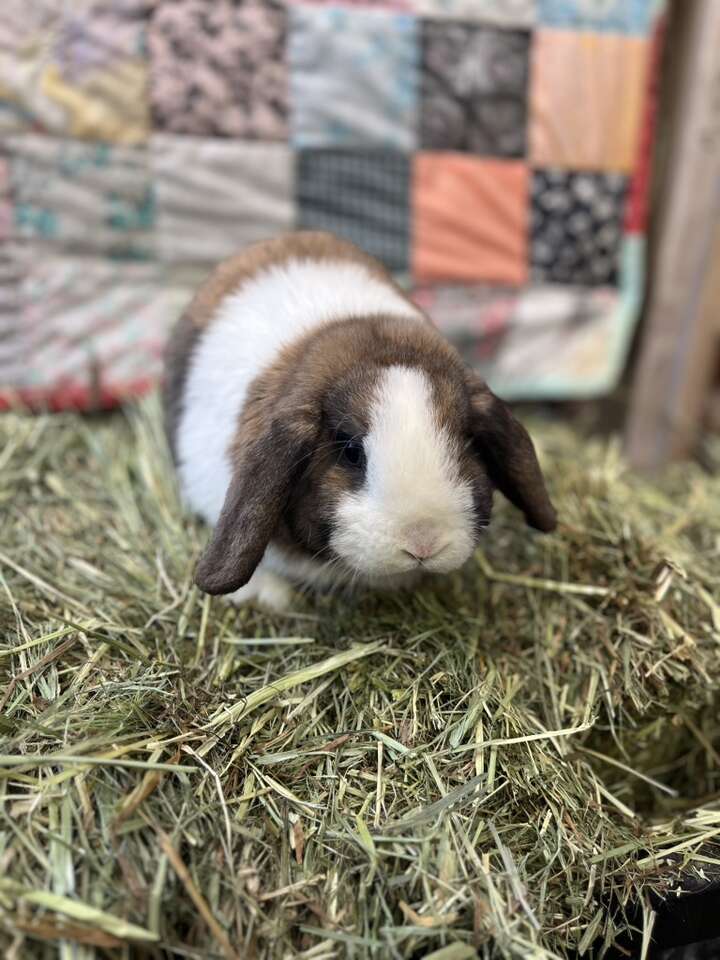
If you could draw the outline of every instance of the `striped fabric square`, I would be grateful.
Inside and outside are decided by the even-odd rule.
[[[370,254],[379,258],[391,271],[402,272],[408,269],[409,261],[409,196],[410,162],[408,157],[400,153],[375,150],[309,150],[299,152],[297,171],[298,225],[304,229],[319,229],[331,231],[355,243]]]
[[[198,138],[156,133],[151,143],[152,165],[157,207],[157,256],[166,262],[215,262],[252,243],[292,229],[294,222],[293,156],[285,143],[228,140],[223,138]]]
[[[636,159],[643,114],[642,109],[651,44],[647,38],[623,36],[609,33],[585,33],[569,30],[539,29],[534,36],[530,91],[530,155],[533,165],[539,167],[560,167],[571,170],[631,172]]]
[[[367,8],[296,6],[291,9],[289,43],[291,98],[291,133],[293,145],[299,148],[376,148],[410,150],[417,144],[418,57],[417,19],[405,14]]]

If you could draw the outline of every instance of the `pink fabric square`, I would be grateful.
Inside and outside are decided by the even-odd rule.
[[[413,180],[413,271],[415,279],[422,282],[438,280],[472,282],[480,280],[519,285],[527,279],[528,206],[529,170],[524,162],[476,158],[461,153],[419,153],[415,158]]]

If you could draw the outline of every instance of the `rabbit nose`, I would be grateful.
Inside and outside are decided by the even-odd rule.
[[[431,525],[424,523],[417,523],[405,528],[403,540],[404,544],[402,548],[403,552],[416,560],[421,561],[430,559],[440,552],[446,544],[442,543],[440,532]]]

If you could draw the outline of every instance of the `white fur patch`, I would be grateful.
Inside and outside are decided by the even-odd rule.
[[[192,508],[212,524],[217,521],[230,480],[228,451],[250,382],[275,359],[279,351],[315,327],[341,319],[381,314],[421,319],[421,314],[391,286],[375,278],[363,265],[350,262],[297,260],[265,270],[223,301],[216,316],[199,339],[189,367],[177,437],[180,482],[184,496]]]
[[[383,373],[373,402],[370,431],[365,440],[367,463],[366,482],[360,492],[344,497],[338,506],[331,546],[352,568],[365,575],[394,574],[419,567],[413,556],[418,529],[422,531],[423,542],[432,541],[434,555],[424,561],[423,567],[429,571],[442,572],[457,568],[468,559],[474,547],[472,490],[458,474],[458,452],[437,419],[430,381],[421,370],[403,366],[391,366]]]
[[[233,593],[227,595],[227,600],[236,605],[241,606],[250,603],[255,603],[259,606],[272,612],[279,613],[286,612],[290,607],[293,596],[291,587],[288,581],[262,566],[255,571],[248,583]]]

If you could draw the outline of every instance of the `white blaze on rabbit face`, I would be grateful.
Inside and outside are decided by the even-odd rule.
[[[343,497],[337,507],[330,544],[333,551],[358,573],[368,576],[400,573],[420,568],[435,572],[446,572],[459,567],[468,559],[474,549],[473,498],[470,484],[460,476],[458,444],[443,427],[438,418],[430,381],[420,369],[397,365],[382,371],[372,402],[369,431],[364,441],[366,464],[365,481],[359,490]]]

